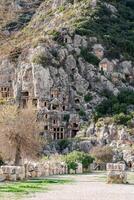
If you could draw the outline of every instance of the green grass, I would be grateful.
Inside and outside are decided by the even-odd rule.
[[[25,194],[33,192],[47,191],[51,185],[58,184],[63,184],[71,182],[71,180],[55,179],[36,179],[34,180],[25,181],[21,182],[7,183],[5,183],[0,185],[0,193],[18,193]]]

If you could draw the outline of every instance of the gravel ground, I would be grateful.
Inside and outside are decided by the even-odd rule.
[[[52,186],[50,190],[48,192],[44,193],[37,193],[30,197],[25,198],[22,200],[134,200],[134,184],[122,185],[114,185],[106,184],[104,180],[104,176],[102,175],[78,175],[74,176],[63,176],[63,178],[72,179],[75,181],[72,183],[65,184]]]

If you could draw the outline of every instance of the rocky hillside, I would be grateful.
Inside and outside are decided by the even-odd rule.
[[[93,119],[96,124],[100,118],[109,116],[117,126],[122,125],[132,130],[133,126],[134,96],[134,28],[134,4],[133,0],[41,0],[17,0],[2,2],[0,12],[3,12],[0,24],[0,33],[1,37],[0,42],[0,79],[0,84],[2,87],[7,85],[11,87],[13,95],[17,102],[21,99],[22,92],[28,91],[31,97],[38,99],[47,98],[52,87],[60,88],[63,93],[69,97],[69,103],[68,108],[70,113],[74,113],[80,116],[80,125],[86,124]],[[134,136],[132,131],[131,142]],[[97,131],[95,126],[93,134]],[[108,144],[110,143],[104,140],[104,143]],[[12,13],[15,9],[17,11]]]

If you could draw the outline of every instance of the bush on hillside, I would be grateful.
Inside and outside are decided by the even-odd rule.
[[[113,14],[108,7],[104,5],[102,0],[99,2],[98,7],[94,13],[90,14],[89,9],[85,10],[86,19],[86,21],[84,17],[82,20],[78,20],[76,24],[76,33],[82,35],[82,36],[86,35],[96,37],[98,38],[98,42],[102,43],[106,48],[107,49],[111,48],[110,52],[112,50],[110,57],[112,56],[112,58],[117,58],[121,56],[117,53],[120,52],[126,59],[130,59],[133,60],[134,56],[134,38],[133,29],[134,9],[133,11],[134,5],[133,0],[127,0],[127,2],[122,0],[113,0],[112,3],[115,7],[118,11]],[[108,3],[111,3],[111,0],[110,2],[107,0]]]
[[[70,118],[70,115],[69,114],[65,114],[63,120],[64,118],[64,121],[68,122]]]
[[[123,113],[122,113],[115,115],[113,118],[115,123],[119,124],[128,125],[128,124],[131,120],[133,117],[130,113],[130,115],[126,115]]]
[[[14,63],[16,63],[18,59],[22,52],[22,49],[21,48],[17,48],[17,47],[13,49],[12,50],[9,55],[9,60]]]
[[[40,53],[39,53],[35,55],[34,56],[32,60],[33,63],[38,65],[42,65],[44,67],[49,64],[49,60],[47,56],[42,52]]]
[[[86,115],[85,111],[81,108],[79,112],[79,114],[81,117],[85,117]]]
[[[125,125],[128,122],[125,122],[125,118],[128,121],[134,117],[128,112],[128,106],[133,105],[134,105],[134,91],[130,90],[123,90],[116,96],[112,95],[114,94],[109,94],[108,92],[104,92],[104,96],[108,98],[104,100],[96,107],[96,110],[95,114],[96,118],[104,117],[109,115],[112,116],[116,115],[115,119],[120,123]],[[123,116],[123,114],[126,115],[128,116]],[[117,119],[118,117],[118,121]]]
[[[81,51],[81,55],[85,60],[86,61],[96,66],[98,66],[98,65],[100,61],[96,56],[88,51],[88,49],[84,48],[82,48]]]
[[[105,146],[103,147],[94,147],[91,152],[91,156],[96,159],[94,160],[98,163],[105,163],[112,162],[113,156],[113,152],[111,147]]]
[[[87,103],[91,101],[92,99],[92,95],[88,93],[88,94],[84,96],[85,103],[86,101]]]
[[[62,139],[64,140],[60,140],[59,139],[58,144],[60,148],[60,151],[62,151],[66,148],[67,148],[70,143],[69,139]]]

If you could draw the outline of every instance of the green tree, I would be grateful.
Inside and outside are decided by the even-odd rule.
[[[78,163],[81,163],[83,167],[83,168],[88,169],[88,168],[90,164],[91,163],[92,163],[94,159],[88,154],[83,152],[75,151],[74,151],[70,153],[65,156],[64,155],[64,160],[66,163],[68,167],[68,171],[69,170],[71,169],[76,170],[78,166]]]
[[[89,166],[93,161],[95,159],[88,154],[83,152],[79,152],[79,162],[83,164],[82,165],[84,169],[88,169]]]
[[[133,117],[129,111],[128,108],[130,105],[134,105],[134,91],[130,90],[121,90],[119,94],[116,96],[112,95],[108,95],[108,92],[106,91],[105,90],[102,94],[108,99],[104,99],[96,108],[96,110],[95,114],[97,118],[104,117],[108,115],[112,116],[121,114],[122,112],[125,116],[126,114],[132,117]]]

